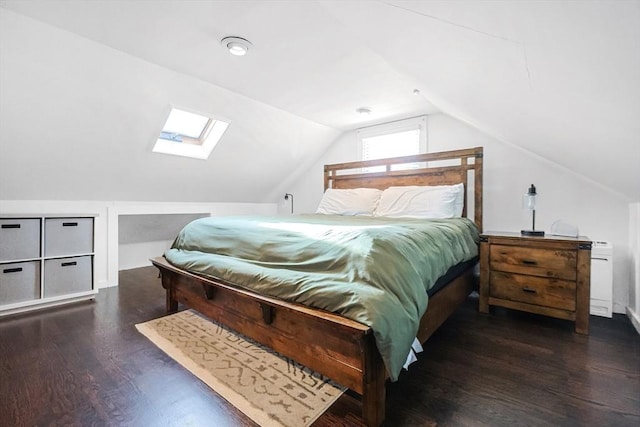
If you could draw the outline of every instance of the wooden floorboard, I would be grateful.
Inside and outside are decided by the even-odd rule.
[[[387,383],[387,426],[640,426],[640,338],[625,316],[617,315],[612,319],[591,316],[590,336],[575,335],[571,322],[495,308],[490,316],[477,313],[477,299],[471,298],[432,336],[417,362],[394,383]],[[109,426],[251,426],[256,425],[134,330],[135,324],[164,315],[164,296],[155,268],[149,267],[120,272],[120,287],[100,290],[95,302],[87,302],[0,319],[0,426],[42,426],[46,425]],[[345,394],[314,426],[361,426],[358,401]]]

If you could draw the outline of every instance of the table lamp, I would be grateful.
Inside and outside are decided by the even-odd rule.
[[[535,186],[532,183],[527,193],[523,197],[523,207],[531,211],[532,215],[532,230],[521,230],[521,235],[528,236],[543,236],[545,235],[544,231],[539,230],[535,230],[535,216],[536,198],[537,194]]]

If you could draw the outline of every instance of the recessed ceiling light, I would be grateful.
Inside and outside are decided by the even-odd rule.
[[[420,94],[420,90],[418,89],[414,89],[413,92],[414,95],[418,95]]]
[[[224,47],[228,49],[230,53],[236,56],[244,56],[248,51],[250,46],[252,46],[251,42],[243,38],[234,36],[230,36],[222,39],[221,43]]]
[[[366,116],[370,115],[371,113],[371,109],[363,107],[356,109],[356,111],[359,115]]]

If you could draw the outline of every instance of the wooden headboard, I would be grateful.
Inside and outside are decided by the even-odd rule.
[[[449,185],[463,183],[465,191],[463,216],[468,216],[468,207],[473,206],[473,220],[482,233],[482,193],[483,147],[473,148],[384,159],[325,165],[324,170],[324,187],[339,189],[362,188],[373,188],[384,189],[391,186],[426,185]],[[472,181],[474,190],[472,194],[467,191],[470,180]],[[403,169],[398,166],[411,164],[411,168]],[[371,167],[372,171],[365,171]]]

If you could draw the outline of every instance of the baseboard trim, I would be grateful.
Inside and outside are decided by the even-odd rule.
[[[113,286],[117,286],[117,283],[113,284],[108,284],[110,283],[106,280],[100,280],[102,281],[98,281],[97,284],[96,289],[100,289],[109,287]]]
[[[638,333],[639,335],[640,333],[640,317],[638,313],[637,313],[629,307],[626,307],[626,313],[632,324]]]

